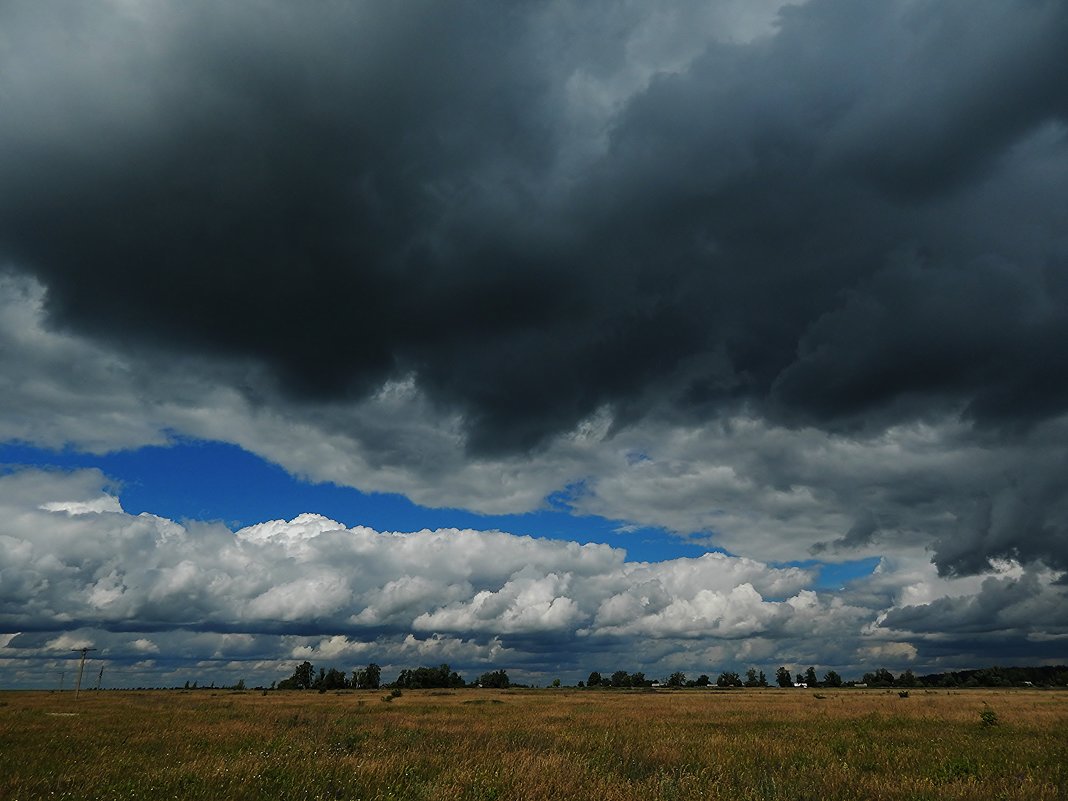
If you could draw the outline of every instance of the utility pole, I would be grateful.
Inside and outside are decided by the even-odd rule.
[[[86,647],[82,648],[70,649],[75,652],[80,652],[81,656],[76,686],[76,691],[75,700],[79,698],[80,689],[86,656],[87,652],[98,650],[95,648]]]
[[[102,665],[99,671],[96,686],[96,690],[99,690],[101,685],[102,677],[104,670],[104,666]]]
[[[65,675],[65,671],[60,671],[59,674],[60,679],[59,684],[59,692],[63,692],[64,680]]]

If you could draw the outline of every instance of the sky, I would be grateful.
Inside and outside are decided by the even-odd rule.
[[[543,685],[621,669],[656,676],[812,667],[854,678],[880,667],[921,673],[995,665],[1066,663],[1068,650],[1068,6],[1058,0],[739,0],[332,3],[63,1],[0,3],[0,687],[69,687],[80,647],[108,687],[279,681],[301,661],[350,671],[375,661],[389,681],[400,669],[447,663],[467,678],[504,668],[514,680]]]

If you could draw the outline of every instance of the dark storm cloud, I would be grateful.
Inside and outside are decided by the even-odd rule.
[[[305,392],[324,394],[369,386],[394,370],[409,347],[459,325],[486,335],[502,320],[525,316],[515,302],[537,288],[526,270],[466,270],[461,262],[495,251],[494,232],[452,233],[463,253],[461,261],[436,252],[435,229],[445,213],[462,214],[469,178],[483,165],[498,163],[506,171],[536,168],[545,146],[521,79],[507,78],[514,22],[498,17],[490,28],[474,29],[469,12],[411,6],[405,12],[334,10],[303,16],[280,5],[244,4],[223,12],[202,4],[189,13],[175,7],[145,30],[125,31],[114,57],[100,58],[117,21],[83,7],[45,42],[59,63],[4,126],[3,236],[7,258],[36,272],[48,283],[55,321],[112,337],[132,334],[173,347],[252,355],[270,362]],[[67,8],[54,7],[23,23],[35,29],[59,24]],[[309,311],[295,330],[283,322],[292,311]],[[55,127],[42,133],[42,116]]]
[[[935,560],[942,572],[964,574],[981,572],[989,567],[991,558],[1013,559],[1023,563],[1041,561],[1068,574],[1068,500],[1064,480],[1066,460],[1063,456],[1052,463],[1035,465],[1033,469],[1007,474],[1005,485],[982,492],[970,503],[963,505],[958,531],[936,540],[933,547]]]
[[[762,48],[713,48],[684,75],[662,79],[630,104],[617,129],[608,174],[634,176],[631,208],[620,213],[650,235],[640,270],[664,270],[678,269],[691,286],[681,311],[704,311],[701,349],[723,346],[741,392],[769,402],[779,419],[828,425],[870,423],[873,414],[959,403],[978,419],[1019,419],[1064,410],[1063,361],[1066,332],[1064,271],[1068,258],[1064,236],[1033,200],[1015,208],[986,195],[986,180],[1011,184],[1013,147],[1055,119],[1058,163],[1065,159],[1065,10],[1051,4],[983,4],[912,4],[908,13],[884,4],[882,13],[828,2],[789,10],[778,38]],[[1047,246],[1037,258],[1020,262],[1036,232]],[[964,219],[959,206],[981,205],[984,220]],[[968,123],[999,115],[997,131]],[[1037,229],[1021,236],[1020,220],[1032,220]],[[1032,191],[1043,192],[1046,182],[1038,177]]]
[[[536,7],[488,13],[471,5],[343,6],[302,13],[274,4],[176,6],[149,20],[125,19],[104,7],[8,8],[5,89],[13,108],[3,127],[2,237],[6,258],[46,280],[55,321],[103,335],[262,358],[295,390],[320,396],[368,389],[389,375],[413,369],[432,392],[467,409],[475,443],[529,444],[607,403],[643,402],[650,382],[676,382],[680,401],[718,400],[733,392],[776,399],[786,413],[831,420],[883,405],[904,393],[964,395],[978,414],[1003,414],[1016,400],[1045,413],[1063,408],[1064,379],[1039,388],[1032,350],[1047,353],[1064,340],[1063,282],[1047,282],[1031,304],[1011,267],[997,275],[954,241],[922,267],[886,265],[892,250],[919,236],[929,210],[895,201],[950,193],[977,177],[1025,133],[1065,113],[1065,10],[1055,3],[886,4],[877,12],[821,1],[785,14],[777,38],[746,46],[712,45],[685,73],[655,80],[616,120],[609,151],[570,199],[548,198],[541,182],[562,146],[552,96],[563,75],[534,50]],[[1052,305],[1047,321],[1023,321],[1041,299]],[[996,329],[974,325],[974,309],[994,311]],[[293,309],[315,309],[295,327],[284,322]],[[727,357],[710,370],[701,356],[722,351]]]
[[[46,284],[51,323],[119,345],[194,356],[252,358],[298,403],[364,397],[387,379],[411,375],[434,404],[461,411],[473,451],[528,449],[607,405],[618,427],[653,413],[684,422],[706,421],[742,406],[777,423],[871,436],[892,423],[962,413],[983,436],[1018,437],[1038,421],[1064,414],[1068,400],[1068,7],[1052,0],[884,3],[874,8],[840,0],[784,8],[775,34],[741,43],[712,38],[680,69],[658,71],[657,53],[647,54],[650,77],[603,100],[601,117],[568,94],[579,78],[597,75],[604,93],[637,55],[629,43],[646,21],[630,7],[613,14],[610,30],[542,4],[417,3],[317,5],[310,11],[271,2],[156,6],[7,4],[0,18],[0,258]],[[1023,471],[1012,487],[953,488],[976,525],[935,545],[940,567],[949,572],[982,571],[991,557],[1010,556],[1068,566],[1063,488],[1057,480]],[[854,508],[839,548],[874,542],[894,521]],[[1028,518],[1027,499],[1036,494],[1045,506]],[[984,496],[997,512],[983,525]]]
[[[1068,631],[1068,619],[1065,588],[1051,585],[1036,573],[1025,573],[1016,577],[989,577],[984,580],[978,593],[965,597],[945,597],[926,604],[913,605],[891,610],[880,623],[881,627],[914,644],[920,661],[931,664],[944,660],[951,664],[993,662],[1010,665],[1012,661],[1033,662],[1051,659],[1050,645],[1062,641]]]

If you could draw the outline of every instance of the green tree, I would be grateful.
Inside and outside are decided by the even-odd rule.
[[[762,670],[759,672],[758,685],[759,687],[767,688],[769,685],[768,681],[764,672]]]
[[[979,670],[973,675],[980,686],[999,687],[1011,686],[1012,682],[1005,670],[998,666]]]
[[[793,687],[793,680],[789,670],[784,666],[780,666],[776,672],[776,681],[779,687]]]
[[[756,668],[749,668],[746,672],[746,678],[744,682],[745,687],[751,688],[760,686],[760,685]]]
[[[686,683],[686,677],[684,673],[678,671],[671,674],[667,682],[667,686],[675,688],[682,688]]]
[[[495,688],[504,689],[510,687],[510,679],[504,669],[485,673],[478,679],[478,684],[485,688]]]
[[[454,688],[461,688],[466,686],[466,682],[456,671],[451,671],[449,675],[449,687]]]
[[[456,673],[450,670],[449,664],[443,664],[436,668],[421,667],[414,670],[406,669],[401,671],[394,685],[401,688],[408,689],[445,688],[461,687],[465,685],[464,680]]]
[[[587,687],[597,687],[601,686],[602,680],[601,674],[597,671],[592,671],[589,675],[587,682]]]
[[[646,686],[646,680],[644,672],[635,672],[630,675],[630,686],[640,688]]]
[[[835,670],[829,670],[825,675],[823,681],[824,686],[829,687],[841,687],[843,683],[841,676]]]
[[[345,689],[348,685],[345,673],[335,668],[331,668],[323,674],[320,689],[324,690],[336,690]]]
[[[281,690],[302,689],[309,689],[312,685],[314,674],[313,666],[306,661],[296,667],[293,674],[289,677],[278,682],[277,688]]]
[[[611,687],[630,687],[630,676],[628,672],[623,670],[618,670],[613,673],[611,679]]]
[[[863,682],[869,686],[880,687],[891,687],[895,685],[895,679],[892,673],[884,668],[880,668],[873,673],[865,673],[863,677]]]
[[[694,681],[694,686],[701,687],[705,687],[709,686],[711,682],[710,677],[706,674],[702,674]]]
[[[809,687],[816,687],[819,683],[814,667],[810,666],[807,670],[804,677],[804,683]]]
[[[742,686],[742,682],[737,672],[725,671],[718,676],[716,682],[717,686],[722,687],[738,687]]]
[[[381,678],[381,668],[377,664],[372,662],[364,668],[353,672],[353,686],[359,689],[372,689],[376,690],[380,688]]]

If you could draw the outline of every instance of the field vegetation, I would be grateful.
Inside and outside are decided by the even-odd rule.
[[[0,799],[366,799],[524,799],[535,800],[778,799],[1065,799],[1068,795],[1068,692],[1029,690],[914,690],[908,694],[884,690],[768,689],[590,692],[563,690],[458,689],[331,692],[115,691],[72,693],[0,692]]]

